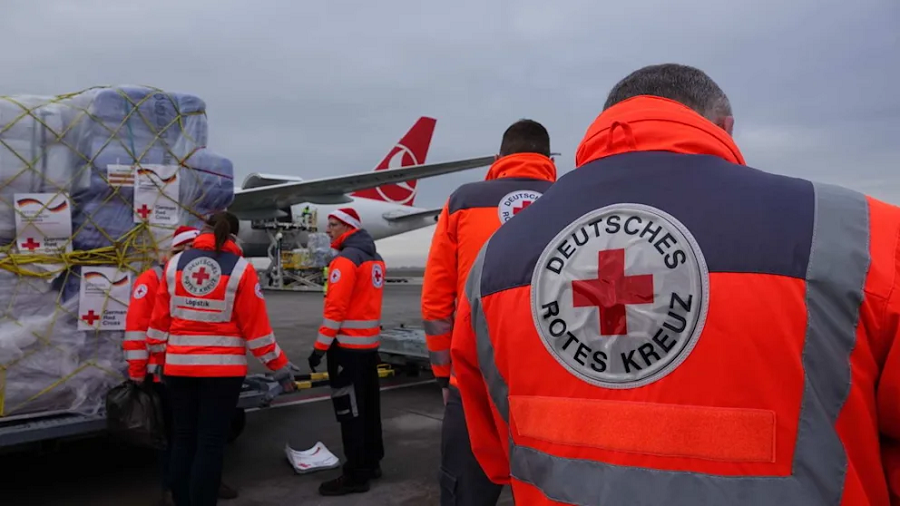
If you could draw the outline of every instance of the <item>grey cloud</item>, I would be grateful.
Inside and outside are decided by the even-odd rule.
[[[550,2],[540,0],[431,2],[251,2],[202,0],[141,2],[5,0],[0,26],[0,42],[5,48],[0,93],[57,94],[100,84],[141,83],[196,93],[207,102],[210,121],[210,147],[233,159],[239,180],[252,171],[295,174],[310,178],[371,169],[420,114],[435,116],[438,122],[428,161],[438,161],[495,153],[502,131],[514,120],[530,116],[549,127],[561,174],[572,168],[576,147],[616,81],[639,66],[672,60],[704,68],[730,95],[737,119],[735,137],[750,164],[766,170],[842,183],[900,204],[900,184],[894,182],[900,150],[900,99],[895,91],[900,78],[900,4],[894,0],[792,0],[688,1],[634,0],[620,6],[589,0]],[[484,176],[484,169],[420,182],[419,206],[440,206],[452,186]],[[385,241],[385,248],[418,240],[423,233]]]

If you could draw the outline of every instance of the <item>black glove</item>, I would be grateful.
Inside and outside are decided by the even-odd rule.
[[[309,367],[310,366],[310,371],[315,372],[316,367],[320,366],[324,352],[323,352],[315,348],[308,358]]]

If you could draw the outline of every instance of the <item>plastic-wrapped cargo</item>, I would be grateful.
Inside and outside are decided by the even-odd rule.
[[[178,225],[200,226],[204,216],[227,207],[233,199],[233,167],[229,160],[207,148],[208,129],[204,101],[197,96],[138,86],[98,87],[61,96],[0,96],[0,418],[62,411],[93,415],[102,409],[106,392],[124,379],[127,368],[122,351],[124,315],[133,278],[157,261]]]
[[[321,268],[327,266],[334,257],[333,251],[331,247],[331,239],[326,233],[322,232],[308,233],[307,245],[313,266]]]

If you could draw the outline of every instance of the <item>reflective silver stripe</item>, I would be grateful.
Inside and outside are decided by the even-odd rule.
[[[282,351],[276,343],[275,349],[272,351],[258,358],[261,362],[266,363],[276,360],[280,357]]]
[[[166,344],[154,344],[148,346],[148,349],[150,353],[163,353],[165,352],[167,348]]]
[[[246,355],[220,354],[178,354],[168,353],[166,357],[166,365],[202,366],[207,365],[213,366],[218,365],[247,365]]]
[[[247,340],[247,345],[250,350],[253,350],[276,343],[274,334],[271,333],[248,341]]]
[[[323,344],[327,346],[331,344],[334,338],[329,336],[324,335],[320,333],[317,336],[317,342]]]
[[[378,328],[380,325],[380,320],[346,320],[342,323],[340,328],[345,329],[367,329]]]
[[[487,247],[488,240],[479,252],[468,276],[465,289],[467,299],[470,306],[471,322],[476,338],[477,353],[479,365],[490,395],[495,407],[505,422],[509,424],[508,387],[495,364],[493,347],[489,336],[486,318],[481,306],[481,281],[484,265],[484,258]]]
[[[342,334],[338,334],[337,339],[339,343],[358,345],[373,344],[380,343],[380,335],[372,336],[349,336]]]
[[[438,366],[446,366],[451,364],[451,356],[449,350],[443,350],[441,351],[429,351],[429,355],[431,364]]]
[[[161,279],[163,275],[163,270],[161,266],[157,265],[151,269],[156,275],[158,279]]]
[[[195,346],[200,347],[204,346],[211,347],[244,347],[246,342],[242,337],[226,336],[202,335],[171,335],[168,341],[170,345],[177,346]]]
[[[325,318],[323,318],[323,322],[322,325],[323,327],[331,329],[336,330],[340,329],[341,325],[341,322]]]
[[[166,265],[165,273],[167,288],[170,298],[170,313],[173,317],[176,309],[175,302],[175,293],[176,283],[177,265],[183,253],[178,253],[170,259]]]
[[[436,336],[451,333],[453,325],[453,317],[448,317],[446,318],[431,320],[424,320],[423,322],[424,332],[428,335]]]
[[[226,288],[226,292],[224,302],[226,307],[222,314],[228,319],[224,321],[230,321],[231,319],[235,303],[236,293],[244,273],[249,263],[247,260],[241,257],[239,258],[230,275]]]
[[[333,389],[331,395],[333,399],[338,397],[349,396],[350,405],[350,409],[349,411],[353,417],[358,417],[358,409],[354,386],[349,384],[349,386]],[[349,412],[346,410],[335,411],[337,415],[343,415]]]
[[[153,328],[149,328],[146,334],[147,338],[149,338],[161,341],[166,341],[168,334],[159,330]]]
[[[833,425],[850,389],[851,374],[849,357],[854,348],[863,289],[870,262],[868,206],[864,195],[831,185],[815,184],[815,223],[806,279],[807,309],[807,329],[802,358],[804,388],[791,477],[741,477],[635,468],[553,456],[528,447],[511,445],[510,463],[512,477],[537,487],[550,499],[571,504],[665,504],[674,506],[715,504],[804,505],[838,505],[841,501],[847,467],[847,456]]]
[[[176,306],[183,306],[187,309],[199,309],[208,310],[223,311],[227,308],[225,302],[221,300],[199,298],[197,297],[191,297],[175,296],[173,298]]]
[[[126,341],[145,341],[147,333],[142,331],[126,331],[124,339]]]
[[[126,360],[145,360],[149,358],[148,350],[127,350],[124,354]]]
[[[231,321],[231,315],[229,311],[200,311],[176,306],[172,312],[172,317],[191,321],[216,323],[227,322]]]
[[[161,369],[159,364],[148,364],[147,369],[146,369],[148,374],[157,374],[161,372],[160,369]]]

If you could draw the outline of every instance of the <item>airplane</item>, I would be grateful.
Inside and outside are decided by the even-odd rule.
[[[436,122],[434,118],[422,116],[390,150],[373,171],[306,181],[299,177],[253,173],[245,178],[240,189],[235,188],[234,199],[228,210],[240,219],[239,243],[246,257],[267,257],[272,243],[272,232],[277,230],[301,247],[307,246],[309,232],[325,232],[328,213],[342,207],[353,207],[359,215],[363,227],[377,240],[434,225],[442,208],[428,209],[415,207],[417,180],[490,165],[495,159],[494,155],[440,163],[425,164]]]

